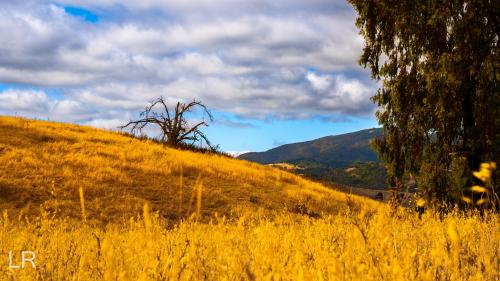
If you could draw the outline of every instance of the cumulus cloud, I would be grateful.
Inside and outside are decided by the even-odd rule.
[[[46,118],[48,112],[51,106],[51,102],[47,95],[43,91],[33,90],[26,90],[8,89],[0,93],[0,112],[12,115],[16,115],[32,117],[42,117]]]
[[[313,71],[309,71],[306,76],[306,79],[310,82],[312,87],[317,90],[319,91],[323,91],[327,89],[331,86],[332,82],[332,80],[330,76],[326,75],[318,75],[314,72]]]
[[[127,123],[127,120],[119,119],[94,119],[90,121],[83,124],[85,125],[111,130],[118,130],[119,126],[122,126]]]
[[[306,118],[313,116],[343,113],[357,115],[367,114],[373,107],[368,98],[374,91],[375,85],[365,80],[356,63],[363,44],[354,26],[354,11],[343,1],[319,0],[306,1],[292,0],[264,0],[240,1],[220,0],[172,1],[156,0],[135,1],[101,0],[19,1],[7,0],[0,3],[0,40],[9,43],[0,45],[0,83],[33,85],[39,88],[50,87],[58,90],[63,98],[50,98],[42,92],[28,92],[18,93],[17,101],[23,97],[39,105],[32,112],[46,112],[53,118],[105,127],[130,117],[150,101],[161,95],[173,100],[201,100],[214,110],[222,111],[248,118]],[[91,10],[100,19],[95,24],[65,12],[64,4]],[[0,94],[6,102],[13,102],[13,93],[5,92]],[[0,107],[0,113],[9,113],[13,107]],[[318,70],[311,73],[310,67]]]

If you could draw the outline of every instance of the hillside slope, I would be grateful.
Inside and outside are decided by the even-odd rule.
[[[238,158],[260,163],[264,164],[284,162],[292,163],[301,161],[318,162],[333,167],[347,167],[357,161],[362,162],[378,161],[376,153],[371,148],[369,143],[371,139],[381,136],[381,128],[373,128],[345,134],[325,137],[310,141],[282,145],[264,152],[253,152],[242,154]]]
[[[42,212],[58,217],[80,218],[79,188],[83,188],[88,221],[104,222],[126,219],[141,213],[145,203],[149,203],[153,211],[158,211],[160,216],[172,222],[185,218],[196,211],[199,197],[201,215],[205,220],[215,214],[231,216],[247,210],[270,212],[285,209],[289,211],[315,215],[335,212],[345,207],[346,195],[290,173],[270,167],[217,155],[209,155],[171,149],[150,141],[139,140],[122,134],[74,125],[7,117],[0,117],[0,210],[6,210],[14,215],[19,214],[36,215]],[[355,197],[356,204],[378,204],[371,200]]]

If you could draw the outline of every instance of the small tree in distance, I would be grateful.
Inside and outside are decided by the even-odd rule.
[[[217,148],[212,145],[206,136],[200,129],[208,126],[208,121],[213,121],[213,117],[205,105],[198,101],[194,100],[188,103],[177,102],[176,106],[170,110],[164,98],[161,97],[151,102],[140,115],[141,119],[133,121],[129,121],[126,125],[118,127],[121,129],[129,128],[132,134],[142,133],[142,130],[149,125],[157,125],[161,130],[160,141],[165,144],[171,147],[176,148],[194,147],[196,143],[205,144],[214,152]],[[198,108],[203,109],[203,120],[193,125],[188,122],[185,115]],[[204,119],[208,116],[208,120]]]

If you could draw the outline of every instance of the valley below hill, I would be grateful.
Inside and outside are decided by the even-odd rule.
[[[386,177],[387,173],[382,163],[378,160],[376,152],[371,148],[370,141],[383,135],[380,128],[373,128],[355,132],[333,136],[329,136],[309,141],[282,145],[264,152],[253,152],[242,154],[238,158],[263,164],[267,164],[328,184],[345,187],[361,188],[373,190],[387,190]]]

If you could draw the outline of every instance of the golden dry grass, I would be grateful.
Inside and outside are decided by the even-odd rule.
[[[197,211],[200,204],[200,217],[205,220],[215,214],[237,217],[242,212],[261,209],[269,211],[286,209],[292,212],[307,212],[313,214],[334,213],[345,207],[346,195],[287,172],[261,165],[217,155],[202,154],[171,149],[150,141],[143,141],[120,134],[81,126],[8,117],[0,117],[0,201],[0,209],[7,210],[12,214],[38,215],[43,210],[57,217],[81,218],[80,188],[84,189],[86,216],[89,221],[99,223],[126,219],[141,213],[144,203],[149,203],[153,211],[158,211],[160,216],[174,223]],[[375,206],[379,204],[369,199],[356,198],[357,204]],[[196,183],[197,178],[201,187],[199,196]],[[198,203],[198,197],[203,199]]]
[[[421,217],[408,210],[394,210],[374,201],[333,191],[318,184],[277,169],[215,155],[207,155],[169,149],[155,143],[142,141],[118,134],[79,126],[3,117],[0,121],[0,207],[4,212],[0,220],[0,280],[500,280],[500,216],[492,213],[452,213],[442,215],[429,211]],[[24,250],[36,252],[36,269],[9,269],[8,256],[11,251],[17,255]]]
[[[193,220],[184,221],[172,229],[166,228],[159,218],[146,211],[144,220],[131,220],[125,225],[110,224],[104,229],[82,224],[44,219],[31,222],[12,221],[6,218],[0,219],[0,255],[7,256],[7,251],[19,252],[28,249],[37,253],[37,269],[7,270],[7,259],[0,259],[0,280],[230,280],[499,280],[500,252],[499,215],[486,214],[481,220],[475,213],[467,216],[452,214],[442,217],[429,213],[419,219],[417,215],[405,212],[389,215],[384,208],[375,213],[359,213],[347,212],[318,219],[290,214],[281,214],[269,219],[257,214],[242,216],[235,222],[228,222],[223,219],[215,219],[211,224],[198,223]]]

